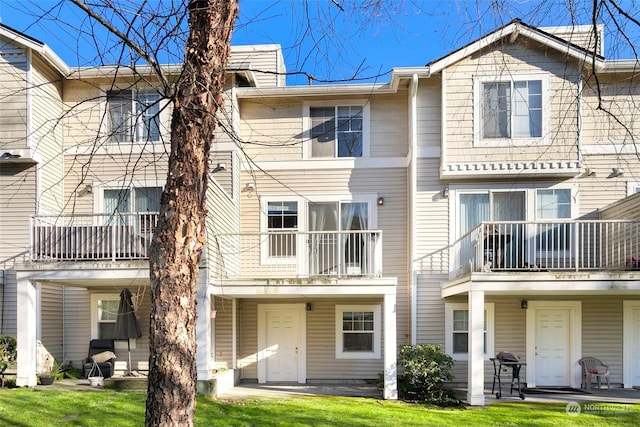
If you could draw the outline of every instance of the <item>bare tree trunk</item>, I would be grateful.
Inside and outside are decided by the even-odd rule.
[[[228,57],[230,53],[230,39],[238,11],[237,0],[191,0],[188,5],[190,34],[186,48],[184,69],[176,85],[171,126],[171,148],[167,181],[163,193],[159,219],[150,250],[151,309],[150,330],[150,366],[146,407],[146,426],[166,425],[193,426],[196,392],[196,289],[201,251],[205,241],[205,196],[207,188],[209,151],[214,138],[216,112],[222,104],[221,94]]]

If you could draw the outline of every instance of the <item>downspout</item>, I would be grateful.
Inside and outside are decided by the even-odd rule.
[[[411,282],[411,317],[410,321],[411,327],[411,345],[417,344],[417,268],[415,264],[417,257],[417,233],[416,229],[417,207],[416,199],[417,195],[417,93],[419,80],[418,75],[414,73],[411,81],[409,105],[409,134],[410,142],[409,175],[410,182],[409,186],[411,190],[409,198],[409,238],[409,248],[410,270],[409,275]]]
[[[578,167],[582,168],[583,164],[582,141],[582,113],[581,109],[583,85],[582,74],[580,76],[578,83],[577,109],[577,132],[578,130],[577,139],[577,148],[578,152],[577,157],[578,163]]]

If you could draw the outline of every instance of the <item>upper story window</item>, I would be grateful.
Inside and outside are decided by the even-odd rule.
[[[109,91],[107,95],[109,128],[109,134],[112,141],[118,143],[147,142],[158,142],[160,138],[160,110],[159,106],[160,96],[157,92],[132,90],[123,90],[121,91]]]
[[[296,253],[296,237],[295,232],[298,231],[298,203],[295,201],[269,201],[267,204],[267,230],[270,234],[269,237],[268,256],[271,258],[286,258],[295,257]]]
[[[505,79],[497,77],[477,77],[475,85],[476,89],[475,119],[476,123],[476,143],[482,145],[493,145],[502,143],[507,140],[511,143],[524,145],[542,142],[544,138],[547,120],[545,110],[548,106],[547,97],[548,78],[542,74],[532,76],[522,76],[512,79]]]
[[[309,139],[308,158],[319,158],[362,157],[368,156],[368,105],[362,104],[351,104],[347,105],[335,105],[309,106],[307,114],[308,118]]]
[[[103,195],[103,212],[109,214],[116,213],[139,212],[158,212],[160,209],[160,204],[162,192],[162,187],[137,187],[133,188],[105,189]]]

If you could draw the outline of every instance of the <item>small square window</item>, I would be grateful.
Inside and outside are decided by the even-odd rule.
[[[380,306],[336,306],[336,358],[380,358],[381,313]]]

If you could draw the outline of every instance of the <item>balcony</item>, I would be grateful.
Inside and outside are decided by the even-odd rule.
[[[214,246],[217,258],[214,262],[224,279],[280,279],[303,278],[374,278],[382,276],[382,232],[372,230],[352,231],[288,232],[249,233],[243,234],[216,234]]]
[[[584,221],[569,221],[537,222],[484,222],[473,229],[452,244],[450,253],[451,259],[450,280],[469,273],[481,272],[604,272],[635,271],[640,270],[640,221]]]
[[[113,261],[124,260],[136,260],[147,259],[150,240],[157,221],[158,213],[131,213],[103,214],[40,216],[31,218],[31,261],[76,261],[109,260]]]

